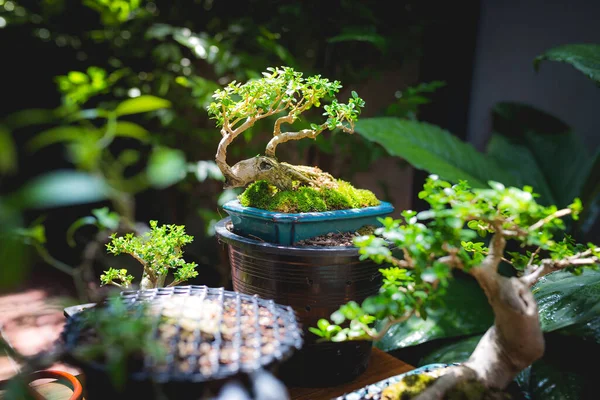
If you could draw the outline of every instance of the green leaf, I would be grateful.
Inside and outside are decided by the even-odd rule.
[[[132,99],[128,99],[122,102],[116,107],[115,112],[117,116],[129,115],[148,112],[171,107],[171,103],[167,100],[149,95],[144,95]]]
[[[525,145],[513,142],[505,136],[497,134],[493,134],[487,146],[487,154],[493,158],[508,171],[512,173],[518,180],[518,187],[522,187],[526,185],[532,186],[536,193],[540,194],[541,200],[544,204],[556,204],[553,194],[545,177],[529,148]]]
[[[600,82],[600,45],[596,44],[569,44],[553,48],[535,58],[534,63],[534,68],[538,70],[542,61],[546,60],[562,62],[570,64],[589,78],[596,82]]]
[[[367,139],[379,143],[392,155],[404,158],[416,168],[438,175],[443,179],[456,183],[460,180],[467,180],[472,187],[487,187],[487,182],[491,180],[503,183],[508,186],[514,186],[518,180],[504,170],[498,163],[479,152],[473,147],[437,126],[422,122],[412,121],[389,117],[381,117],[360,120],[356,124],[356,131]]]
[[[527,162],[521,169],[520,180],[531,186],[537,191],[546,186],[551,193],[552,203],[543,198],[543,203],[550,204],[555,204],[559,207],[567,206],[580,193],[591,166],[592,160],[589,156],[587,150],[579,137],[571,132],[570,127],[560,120],[542,111],[524,104],[508,102],[504,102],[495,106],[492,114],[493,122],[493,131],[507,137],[515,152],[513,163]],[[496,151],[492,154],[498,158],[504,168],[511,168],[514,172],[515,166],[509,167],[511,154],[500,157]],[[543,181],[537,172],[528,170],[534,161],[543,177]],[[524,147],[530,152],[531,158],[529,162],[523,160],[527,156]],[[536,178],[539,182],[525,182]]]
[[[179,150],[162,147],[158,147],[151,153],[147,169],[147,178],[151,185],[157,188],[165,188],[180,181],[185,178],[187,171],[187,166],[185,156],[183,152]]]
[[[418,365],[419,366],[436,363],[444,363],[448,364],[455,363],[460,363],[466,361],[470,356],[482,337],[482,335],[476,335],[465,339],[461,339],[449,344],[444,345],[431,352],[420,359]]]
[[[600,214],[600,148],[591,160],[588,173],[579,195],[583,205],[582,220],[584,221],[582,224],[582,229],[585,233],[592,227],[594,226],[596,220]]]
[[[120,219],[120,215],[118,213],[110,211],[108,207],[104,207],[97,209],[93,209],[92,212],[93,216],[96,217],[98,223],[102,228],[106,228],[112,230],[117,230],[119,223]]]
[[[74,247],[77,245],[74,239],[74,233],[80,228],[87,225],[96,225],[97,221],[94,217],[90,216],[86,216],[78,219],[70,225],[67,231],[66,236],[66,240],[69,246]]]
[[[99,201],[107,199],[108,193],[108,188],[104,180],[100,177],[81,172],[69,170],[58,170],[37,177],[26,183],[15,193],[10,196],[11,203],[20,208],[25,209],[31,208],[34,209],[66,206]]]
[[[371,44],[381,51],[385,51],[387,43],[385,37],[373,32],[362,32],[358,31],[354,32],[343,33],[330,38],[326,41],[329,43],[348,42],[365,42]]]
[[[586,321],[580,322],[560,329],[556,331],[558,333],[562,335],[568,336],[579,337],[586,341],[591,342],[595,342],[596,344],[600,344],[600,316],[598,316]]]
[[[13,113],[7,116],[5,120],[6,125],[13,129],[13,130],[29,126],[45,124],[53,122],[57,119],[54,110],[42,109],[25,109]]]
[[[115,136],[128,137],[136,139],[142,141],[147,141],[149,133],[145,128],[135,123],[127,121],[117,121],[114,126],[115,132],[114,130]],[[106,129],[107,127],[103,128]]]
[[[442,298],[444,305],[435,309],[427,308],[428,318],[424,320],[414,316],[405,322],[392,327],[382,340],[375,343],[377,347],[386,352],[397,349],[415,345],[436,339],[481,333],[488,329],[493,323],[493,313],[483,292],[477,283],[472,277],[462,274],[456,273],[454,279],[450,280],[447,291]]]
[[[600,271],[586,269],[581,275],[577,276],[565,271],[558,271],[545,276],[533,287],[533,293],[538,305],[541,327],[546,332],[550,332],[576,324],[585,323],[600,316]]]
[[[584,395],[585,377],[572,370],[571,366],[566,364],[549,361],[548,356],[543,359],[538,361],[531,366],[529,388],[529,392],[532,400],[578,400],[586,398],[591,398]]]
[[[49,145],[61,142],[69,142],[82,140],[85,135],[95,135],[100,139],[100,135],[98,131],[76,126],[60,126],[46,130],[38,134],[27,143],[28,149],[33,152],[37,151]]]
[[[12,137],[11,131],[0,125],[0,174],[4,174],[11,173],[15,171],[17,166],[17,154],[15,145],[14,141]]]

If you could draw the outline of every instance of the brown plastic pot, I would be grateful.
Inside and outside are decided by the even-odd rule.
[[[286,382],[300,386],[322,386],[340,384],[354,379],[366,370],[372,347],[372,341],[357,341],[342,343],[318,342],[319,338],[307,329],[317,325],[317,320],[327,318],[342,305],[350,301],[362,302],[367,297],[377,294],[382,282],[379,265],[369,260],[359,260],[358,248],[352,247],[296,247],[269,243],[244,237],[231,232],[228,226],[230,219],[226,218],[216,224],[216,233],[219,241],[227,246],[234,290],[238,292],[262,297],[294,308],[303,327],[305,340],[303,348],[294,354],[291,359],[281,366],[280,373]]]

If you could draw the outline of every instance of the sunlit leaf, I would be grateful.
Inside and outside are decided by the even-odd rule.
[[[147,169],[147,178],[151,185],[157,188],[165,188],[185,178],[187,171],[187,166],[184,153],[179,150],[162,147],[159,147],[154,150],[150,156]]]
[[[107,199],[109,191],[105,181],[100,177],[82,172],[67,170],[60,170],[51,172],[35,178],[24,184],[17,192],[12,194],[10,198],[11,202],[19,207],[24,209],[33,208],[41,208],[58,207],[99,201]]]
[[[134,98],[125,100],[119,104],[115,110],[116,115],[119,116],[142,113],[171,107],[170,101],[149,95],[145,95]]]

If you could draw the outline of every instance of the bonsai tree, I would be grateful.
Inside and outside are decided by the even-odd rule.
[[[484,335],[467,361],[451,369],[420,394],[418,399],[438,399],[451,389],[467,381],[477,381],[490,389],[504,389],[520,372],[542,356],[545,348],[544,339],[539,320],[537,304],[530,289],[541,277],[558,270],[567,270],[580,275],[585,267],[596,268],[600,260],[600,248],[592,244],[579,244],[562,232],[566,228],[565,217],[577,219],[582,207],[578,198],[566,208],[539,205],[531,186],[520,189],[493,182],[485,189],[472,189],[464,180],[454,186],[432,174],[419,194],[432,208],[423,212],[404,211],[400,220],[386,218],[373,235],[359,237],[354,241],[360,248],[361,257],[390,265],[381,271],[385,280],[379,294],[365,300],[361,305],[350,301],[331,316],[332,321],[322,320],[311,331],[325,340],[379,340],[392,325],[404,321],[413,315],[426,318],[426,307],[436,303],[447,284],[453,269],[459,269],[473,276],[482,288],[495,314],[495,323]],[[516,273],[510,277],[498,273],[501,262],[512,266]],[[402,256],[393,255],[388,246],[390,242],[401,248]]]
[[[185,227],[181,225],[163,225],[159,227],[157,221],[150,221],[150,230],[142,235],[137,235],[129,233],[121,237],[112,234],[110,243],[106,245],[108,252],[117,255],[124,253],[129,254],[142,264],[143,270],[140,287],[142,290],[152,288],[163,287],[169,270],[174,270],[174,280],[167,286],[174,286],[197,276],[196,263],[186,263],[182,256],[182,250],[183,246],[193,241],[193,236],[185,234]],[[129,275],[127,270],[111,268],[100,277],[103,285],[111,284],[123,288],[130,288],[134,276]]]
[[[215,101],[209,105],[208,112],[221,129],[222,138],[218,146],[216,157],[216,163],[224,175],[226,188],[243,187],[255,181],[264,180],[280,190],[289,190],[298,185],[335,188],[339,184],[331,175],[313,167],[291,165],[277,160],[276,153],[277,146],[288,141],[309,138],[315,139],[322,131],[338,129],[353,134],[354,126],[364,102],[354,91],[347,104],[339,103],[334,97],[342,87],[339,81],[331,81],[318,75],[305,78],[302,73],[288,67],[280,68],[268,68],[261,79],[252,80],[244,84],[233,81],[223,89],[216,90],[213,96]],[[254,125],[257,121],[272,116],[276,117],[273,127],[273,136],[266,146],[265,155],[243,160],[231,167],[226,160],[228,147],[234,139]],[[333,98],[331,103],[323,106],[325,121],[319,124],[312,123],[307,129],[284,131],[283,127],[299,121],[302,114],[314,107],[319,107],[326,98]]]

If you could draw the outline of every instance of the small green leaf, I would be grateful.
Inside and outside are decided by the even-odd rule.
[[[74,239],[74,233],[80,228],[87,225],[96,225],[97,221],[95,217],[87,216],[78,219],[74,222],[71,225],[68,229],[66,235],[66,239],[69,246],[74,247],[77,245]]]
[[[126,100],[122,102],[116,107],[115,112],[117,116],[129,115],[148,112],[171,107],[171,103],[167,100],[149,95],[145,95]]]

